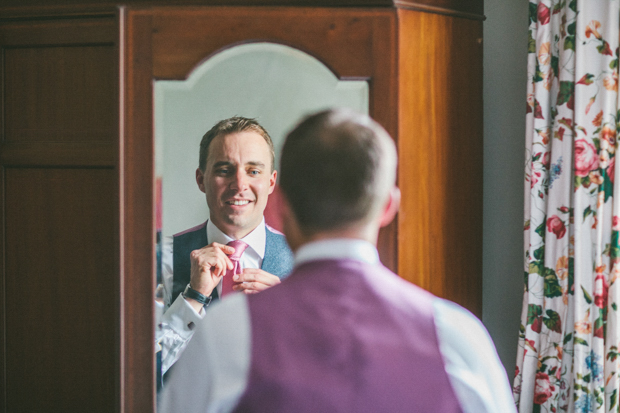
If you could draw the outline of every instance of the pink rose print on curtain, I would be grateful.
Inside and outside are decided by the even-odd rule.
[[[574,151],[575,155],[575,175],[577,176],[584,177],[588,175],[590,171],[598,168],[599,159],[595,147],[584,139],[579,139],[575,141],[575,147]]]
[[[537,15],[538,13],[538,20],[541,25],[544,25],[549,23],[550,19],[550,9],[542,2],[538,4]]]
[[[547,169],[549,169],[551,161],[551,156],[550,152],[545,152],[543,156],[542,161],[543,166]]]
[[[607,307],[608,291],[609,286],[606,279],[602,272],[598,272],[598,273],[595,279],[594,298],[594,302],[596,306],[602,309]]]
[[[547,230],[555,234],[558,239],[560,239],[564,236],[566,232],[566,228],[564,222],[556,215],[554,215],[547,220]]]
[[[534,404],[542,404],[546,402],[552,395],[555,390],[555,386],[550,384],[550,379],[548,374],[540,372],[536,373]]]

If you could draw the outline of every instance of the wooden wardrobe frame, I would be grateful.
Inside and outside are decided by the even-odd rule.
[[[153,365],[153,325],[144,323],[152,309],[154,263],[153,80],[183,80],[203,61],[225,49],[239,44],[262,41],[284,44],[305,52],[321,61],[340,79],[363,79],[369,81],[370,115],[385,127],[395,140],[399,151],[399,185],[403,193],[403,207],[397,220],[380,232],[379,249],[382,262],[405,278],[439,295],[457,301],[481,315],[481,207],[482,197],[481,70],[480,21],[454,18],[404,9],[380,8],[226,7],[126,7],[120,11],[121,79],[121,136],[123,252],[122,265],[122,362],[125,411],[131,411],[153,400],[153,390],[143,383],[154,382],[142,366]]]

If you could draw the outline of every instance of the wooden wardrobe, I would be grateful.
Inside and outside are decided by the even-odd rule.
[[[482,300],[482,0],[250,0],[126,1],[121,4],[92,0],[4,0],[0,6],[0,250],[0,412],[154,412],[155,404],[153,346],[154,230],[153,79],[184,79],[198,63],[228,46],[260,40],[288,45],[316,57],[341,78],[368,79],[370,91],[370,113],[395,139],[399,153],[399,184],[403,197],[398,219],[381,233],[379,248],[382,261],[406,279],[442,297],[457,301],[480,317]]]

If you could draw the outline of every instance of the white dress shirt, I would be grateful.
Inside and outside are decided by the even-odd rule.
[[[244,295],[235,295],[213,306],[202,321],[177,368],[181,373],[173,376],[165,388],[160,412],[230,412],[237,405],[247,386],[251,361],[251,332],[250,317],[247,299]],[[491,339],[482,323],[467,310],[447,300],[436,298],[433,302],[434,320],[441,353],[449,380],[464,413],[510,413],[516,411],[508,379]],[[294,264],[321,259],[352,259],[371,264],[379,263],[378,250],[371,244],[361,240],[343,239],[333,239],[306,244],[297,251]]]
[[[173,275],[173,237],[165,237],[162,249],[162,273],[164,305],[162,314],[156,314],[156,350],[162,350],[162,373],[165,373],[178,358],[194,333],[194,327],[204,316],[205,312],[203,308],[198,312],[180,295],[172,303]],[[266,233],[264,217],[262,221],[252,232],[240,239],[249,245],[239,260],[240,269],[249,268],[261,268],[265,253]],[[234,240],[224,233],[209,220],[206,226],[207,239],[209,243],[215,242],[225,245]],[[219,296],[221,296],[222,281],[216,286]]]

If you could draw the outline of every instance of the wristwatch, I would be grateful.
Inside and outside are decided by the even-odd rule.
[[[198,291],[194,289],[191,287],[191,283],[188,283],[188,284],[182,294],[183,298],[191,298],[204,305],[205,307],[209,305],[212,299],[212,297],[210,296],[206,296]]]

